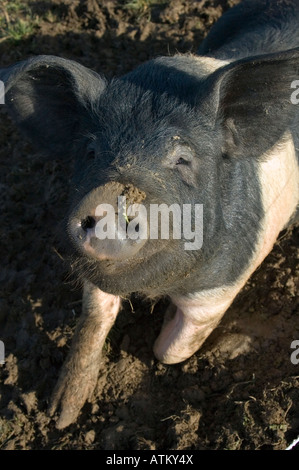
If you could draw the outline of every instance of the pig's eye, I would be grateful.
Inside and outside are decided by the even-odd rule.
[[[181,157],[176,161],[176,165],[186,165],[186,166],[190,165],[191,162],[187,160],[182,157]]]
[[[170,169],[180,176],[185,183],[190,186],[196,186],[196,179],[198,163],[197,163],[194,152],[192,150],[189,146],[184,144],[185,145],[178,145],[173,148],[162,162],[163,166]]]

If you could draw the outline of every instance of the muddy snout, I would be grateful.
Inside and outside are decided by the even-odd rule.
[[[71,214],[68,225],[70,234],[75,244],[83,253],[92,258],[100,260],[123,260],[132,257],[142,248],[148,239],[147,218],[145,207],[143,204],[146,197],[145,193],[134,186],[130,184],[123,185],[115,182],[111,182],[97,188],[88,193],[76,207]]]

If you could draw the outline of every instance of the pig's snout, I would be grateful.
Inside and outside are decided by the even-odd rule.
[[[114,220],[110,219],[111,230],[108,228],[106,233],[100,230],[97,231],[97,224],[101,222],[104,218],[88,216],[82,220],[77,224],[76,237],[76,242],[84,253],[93,258],[101,260],[123,260],[134,256],[142,247],[147,239],[140,239],[139,234],[140,224],[137,224],[135,228],[136,239],[130,238],[130,234],[128,232],[128,224],[126,220],[119,222],[118,218],[124,216],[117,213]],[[123,226],[119,229],[119,224]]]
[[[73,212],[69,221],[69,231],[73,240],[81,252],[92,258],[100,260],[124,260],[133,257],[145,245],[147,238],[147,224],[146,211],[140,210],[141,202],[145,197],[144,193],[138,190],[131,185],[122,185],[118,183],[109,183],[104,186],[97,188],[89,193],[81,202]]]

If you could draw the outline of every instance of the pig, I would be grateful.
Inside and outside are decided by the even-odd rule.
[[[91,397],[97,382],[104,342],[121,308],[121,301],[134,292],[150,298],[168,297],[170,303],[161,332],[154,345],[154,354],[162,363],[173,364],[184,361],[196,352],[218,324],[224,314],[251,275],[270,252],[280,232],[299,220],[299,116],[296,81],[299,77],[299,0],[245,0],[222,16],[201,44],[197,54],[182,54],[150,60],[124,76],[109,81],[74,61],[54,56],[37,56],[0,70],[0,77],[5,85],[5,106],[20,130],[37,148],[50,157],[72,156],[76,161],[71,190],[67,232],[74,251],[73,260],[78,277],[83,282],[83,305],[70,350],[52,397],[49,409],[51,417],[60,411],[56,425],[60,430],[76,420],[84,403]],[[191,206],[191,228],[196,226],[195,207],[202,206],[202,245],[197,249],[186,249],[186,236],[151,237],[147,226],[140,238],[137,233],[145,223],[152,205],[171,207]],[[111,220],[119,223],[115,237],[99,237],[102,222],[111,208],[115,211]],[[137,238],[120,236],[120,228],[128,229],[134,213],[139,219],[134,225]],[[125,197],[125,204],[119,210],[118,201]]]

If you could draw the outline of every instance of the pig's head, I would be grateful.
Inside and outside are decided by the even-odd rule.
[[[132,73],[109,82],[75,62],[51,56],[40,56],[0,71],[0,77],[6,85],[6,104],[21,130],[43,151],[51,156],[73,155],[76,160],[76,168],[71,189],[71,208],[68,220],[68,232],[76,250],[78,270],[104,291],[122,295],[136,291],[157,295],[174,292],[182,294],[203,288],[220,286],[236,277],[231,260],[235,245],[241,250],[238,265],[248,262],[248,254],[253,250],[262,216],[259,183],[254,176],[259,157],[281,137],[290,124],[294,110],[289,102],[291,80],[294,76],[293,58],[299,54],[294,52],[245,60],[226,65],[210,74],[200,72],[203,60],[189,56],[157,59],[142,66]],[[172,223],[168,237],[153,237],[151,231],[151,208],[161,204],[179,208],[181,227],[180,236],[174,236]],[[195,205],[203,205],[203,225],[196,217]],[[183,205],[189,205],[191,216],[184,220]],[[222,263],[213,262],[219,250],[223,250]],[[244,201],[236,198],[241,184]],[[194,242],[194,249],[185,249],[188,242]],[[200,237],[203,230],[203,246],[199,241]]]

